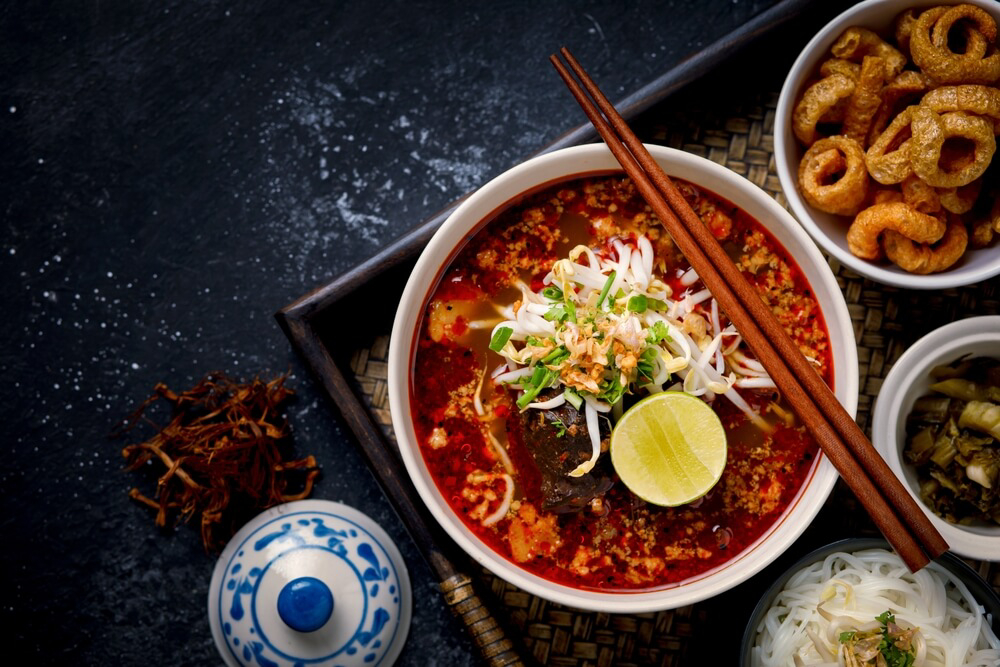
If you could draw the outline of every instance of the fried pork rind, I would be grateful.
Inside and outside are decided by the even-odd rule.
[[[902,192],[898,189],[884,186],[880,184],[876,184],[873,189],[872,203],[877,204],[883,203],[902,202],[904,201]]]
[[[977,29],[987,41],[993,42],[996,38],[996,24],[992,17],[982,9],[971,5],[958,5],[953,7],[933,7],[919,15],[910,35],[910,50],[914,63],[924,72],[940,83],[992,84],[1000,78],[1000,54],[994,46],[988,44],[984,54],[977,55],[977,38],[971,33]],[[959,20],[973,22],[976,27],[971,29],[966,22],[965,32],[967,52],[956,53],[949,49],[948,34]],[[939,29],[937,23],[944,21]]]
[[[862,146],[855,140],[842,135],[821,139],[812,145],[801,160],[799,168],[799,184],[807,201],[818,210],[841,215],[853,215],[859,211],[868,193],[868,181]]]
[[[995,198],[993,202],[992,208],[987,217],[974,223],[971,236],[970,243],[975,247],[984,247],[990,244],[993,240],[994,235],[1000,234],[1000,197],[996,197],[994,192]]]
[[[855,218],[848,230],[847,237],[849,250],[856,256],[863,259],[873,260],[882,258],[882,250],[879,244],[879,238],[882,233],[888,230],[896,231],[911,240],[921,243],[935,243],[945,234],[946,224],[936,217],[919,212],[904,202],[889,202],[876,204],[861,211]]]
[[[853,92],[855,84],[851,79],[841,74],[832,74],[811,85],[805,92],[793,111],[792,128],[796,137],[806,145],[810,145],[818,138],[816,130],[817,125],[823,117],[843,100],[847,100]]]
[[[968,233],[965,225],[958,217],[952,217],[943,238],[933,246],[926,243],[916,243],[900,233],[890,230],[885,231],[884,242],[886,256],[901,268],[909,272],[924,275],[944,271],[956,263],[965,252],[968,242]]]
[[[898,46],[904,54],[910,52],[910,36],[917,19],[918,13],[916,9],[911,8],[902,12],[896,17],[894,25],[894,35]]]
[[[820,80],[807,89],[792,116],[794,134],[808,148],[799,165],[799,186],[805,200],[819,210],[840,215],[855,215],[848,231],[848,245],[854,255],[871,261],[891,254],[890,259],[905,270],[925,274],[945,270],[959,260],[967,245],[980,248],[993,242],[1000,231],[1000,205],[996,192],[981,193],[1000,133],[1000,53],[996,44],[1000,31],[992,13],[972,4],[909,8],[897,14],[888,43],[871,30],[856,25],[844,31],[830,49],[828,58],[819,67]],[[865,169],[873,182],[854,176],[853,148],[844,148],[851,139],[864,150]],[[825,133],[835,133],[838,144],[818,142]],[[839,123],[839,133],[826,128]]]
[[[888,185],[900,183],[913,172],[910,159],[912,113],[918,107],[912,106],[907,108],[896,117],[868,149],[865,157],[868,170],[873,179],[884,185]]]
[[[873,119],[881,104],[882,98],[881,92],[886,78],[886,64],[882,58],[875,56],[865,56],[862,63],[859,77],[847,106],[842,127],[842,134],[858,142],[861,148],[865,147]]]
[[[912,142],[910,149],[910,161],[914,172],[929,185],[945,188],[958,187],[971,183],[986,171],[996,150],[996,143],[991,122],[979,116],[971,116],[962,112],[937,113],[927,107],[919,106],[913,109],[911,122]],[[941,155],[947,140],[966,140],[973,143],[972,155],[961,155],[954,159]]]
[[[989,246],[992,242],[995,233],[991,220],[987,218],[973,223],[969,241],[970,245],[975,248],[983,248]]]
[[[975,180],[968,184],[958,187],[937,189],[940,205],[946,210],[954,214],[963,214],[971,211],[979,197],[983,183],[982,178]]]
[[[958,85],[956,86],[943,86],[930,91],[921,100],[920,105],[927,107],[938,113],[961,111],[990,118],[994,125],[994,134],[1000,133],[1000,89],[993,87],[981,85]]]
[[[941,210],[942,204],[937,190],[924,182],[915,174],[911,174],[901,182],[901,188],[903,201],[919,212],[927,214],[934,214]]]
[[[857,27],[849,27],[831,47],[831,53],[836,57],[861,63],[865,56],[876,56],[883,59],[889,78],[894,78],[904,67],[906,63],[906,57],[898,50],[886,42],[874,32],[865,28]]]
[[[892,119],[896,117],[900,111],[910,105],[918,102],[922,96],[934,86],[934,80],[922,73],[914,70],[904,70],[884,87],[881,94],[882,101],[876,114],[872,121],[869,132],[867,145],[870,146],[886,128]]]
[[[858,81],[861,70],[861,65],[843,58],[829,58],[820,65],[820,73],[821,77],[827,77],[836,74],[840,74],[854,81]]]

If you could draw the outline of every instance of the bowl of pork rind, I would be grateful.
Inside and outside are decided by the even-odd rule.
[[[972,284],[1000,274],[1000,158],[995,156],[1000,125],[1000,51],[997,44],[1000,4],[992,0],[970,0],[963,2],[872,0],[858,4],[834,19],[809,41],[793,65],[781,91],[775,121],[775,165],[791,211],[828,255],[859,274],[881,283],[915,289],[940,289]]]

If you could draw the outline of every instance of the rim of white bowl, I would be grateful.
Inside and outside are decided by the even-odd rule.
[[[936,329],[922,337],[899,357],[884,380],[874,407],[872,431],[873,444],[900,479],[907,491],[949,544],[950,550],[969,558],[991,560],[1000,559],[1000,528],[979,528],[955,526],[941,518],[925,505],[913,488],[912,481],[907,479],[908,465],[901,458],[902,441],[901,435],[905,435],[905,415],[909,413],[915,400],[925,392],[909,389],[926,380],[929,370],[934,366],[953,361],[971,346],[977,346],[984,343],[994,345],[1000,358],[1000,316],[973,317],[956,321]],[[909,468],[911,480],[916,480],[916,472]]]
[[[828,236],[814,220],[812,209],[804,200],[798,190],[797,183],[798,164],[792,165],[786,158],[790,149],[797,150],[797,143],[792,135],[790,119],[798,90],[821,59],[820,48],[825,52],[844,28],[864,22],[854,20],[874,8],[895,3],[899,0],[865,0],[840,14],[824,26],[804,47],[790,69],[781,89],[775,114],[774,151],[776,172],[787,200],[799,222],[823,249],[852,270],[879,283],[905,288],[926,290],[951,288],[973,284],[1000,274],[1000,253],[994,263],[977,268],[965,267],[936,274],[920,275],[906,272],[894,266],[881,266],[855,256]],[[1000,22],[1000,5],[991,0],[960,0],[989,10]],[[959,0],[913,0],[908,4],[898,8],[959,4]]]
[[[818,457],[811,476],[784,513],[767,532],[744,551],[721,566],[671,587],[648,592],[617,591],[605,593],[576,589],[532,574],[500,555],[478,539],[450,507],[429,475],[415,439],[408,409],[397,408],[390,412],[402,458],[412,481],[425,505],[443,528],[475,561],[505,580],[536,596],[580,609],[621,613],[639,613],[679,607],[712,597],[747,580],[784,552],[806,529],[828,498],[839,475],[825,456]],[[620,167],[604,144],[592,144],[562,149],[533,158],[496,177],[465,199],[433,236],[416,263],[402,295],[393,326],[389,352],[389,401],[392,406],[410,406],[409,375],[415,330],[426,300],[440,276],[441,264],[447,262],[486,216],[507,205],[514,196],[539,184],[554,183],[593,173],[620,171]],[[847,306],[831,269],[811,239],[781,206],[765,192],[742,177],[710,160],[661,146],[646,145],[652,155],[669,172],[697,180],[693,175],[706,174],[713,192],[747,209],[739,200],[747,200],[777,221],[782,234],[772,233],[787,248],[786,231],[805,254],[796,260],[804,272],[808,261],[816,275],[809,278],[815,294],[824,289],[832,298],[831,309],[822,311],[832,341],[840,340],[842,358],[834,357],[836,395],[851,415],[856,414],[859,382],[856,345]]]

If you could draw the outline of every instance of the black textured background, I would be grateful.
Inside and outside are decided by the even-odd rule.
[[[545,59],[562,44],[570,46],[611,98],[619,98],[773,4],[773,0],[422,2],[135,1],[55,0],[5,3],[0,10],[0,295],[0,416],[0,627],[24,665],[218,665],[204,602],[213,564],[190,525],[163,534],[154,528],[152,514],[125,497],[137,480],[122,471],[121,445],[107,434],[160,381],[182,390],[213,369],[244,379],[291,370],[298,401],[288,410],[299,454],[316,454],[324,470],[314,496],[344,501],[370,514],[395,537],[410,564],[416,602],[412,627],[401,665],[475,665],[477,657],[441,602],[429,574],[332,411],[271,318],[277,308],[348,269],[427,216],[583,120]],[[345,326],[365,326],[363,313],[345,314]]]

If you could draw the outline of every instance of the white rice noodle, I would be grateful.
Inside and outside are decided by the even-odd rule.
[[[593,289],[598,289],[602,288],[608,277],[602,272],[600,268],[594,268],[574,263],[572,264],[574,280],[576,282],[586,281],[584,282]]]
[[[732,339],[722,349],[724,356],[729,356],[739,351],[741,345],[743,341],[742,337],[731,324],[723,332],[724,338]]]
[[[576,262],[581,255],[584,254],[588,257],[588,266],[593,269],[600,267],[600,262],[590,247],[582,244],[578,245],[569,252],[568,256],[571,261]]]
[[[515,383],[522,378],[531,376],[534,371],[534,367],[526,367],[502,373],[493,378],[494,384],[510,384]]]
[[[486,319],[467,321],[466,326],[470,329],[487,329],[495,326],[500,320],[494,318],[490,319]]]
[[[551,322],[536,314],[529,312],[527,308],[521,308],[517,315],[517,321],[519,326],[520,332],[530,335],[541,336],[554,336],[556,332],[555,325]],[[517,329],[514,333],[518,333]]]
[[[692,312],[695,306],[711,298],[712,296],[710,291],[706,288],[697,292],[687,295],[684,300],[687,308],[687,312]]]
[[[582,396],[587,404],[597,413],[606,413],[610,411],[612,407],[610,404],[599,400],[589,394],[583,394]]]
[[[650,277],[650,285],[652,285],[653,268],[655,256],[654,250],[650,241],[644,234],[637,237],[637,244],[642,260],[643,269],[646,275]]]
[[[839,632],[878,626],[873,618],[888,610],[902,628],[919,628],[914,642],[917,654],[916,664],[922,667],[995,666],[1000,664],[1000,642],[986,621],[983,609],[960,580],[940,565],[933,563],[913,575],[897,555],[881,548],[851,553],[835,553],[793,575],[757,627],[756,643],[752,650],[752,662],[763,667],[793,667],[797,665],[834,665],[829,656],[839,654]]]
[[[643,259],[640,252],[633,252],[630,261],[631,279],[631,284],[638,290],[643,292],[648,288],[650,276],[645,271],[643,264]]]
[[[592,446],[592,451],[590,459],[581,464],[567,475],[572,477],[579,477],[591,471],[596,463],[600,455],[600,436],[599,429],[598,412],[593,406],[591,401],[587,400],[584,408],[585,412],[586,422]]]
[[[688,287],[694,284],[698,281],[699,277],[696,271],[692,268],[683,273],[679,281],[682,286]]]
[[[488,438],[507,473],[513,474],[514,470],[513,464],[505,447],[499,441],[490,430],[487,429]]]
[[[500,505],[496,511],[482,520],[481,524],[485,526],[490,526],[496,523],[505,517],[510,508],[513,497],[514,489],[514,482],[509,474],[504,474],[501,476],[504,481],[506,486],[503,499]]]
[[[566,401],[565,394],[560,394],[555,397],[546,401],[536,402],[529,403],[527,407],[529,408],[545,410],[552,409],[563,405]]]
[[[770,432],[772,428],[757,412],[750,407],[739,393],[735,389],[731,389],[723,394],[723,395],[739,409],[756,425],[763,431]]]
[[[718,303],[716,299],[711,298],[710,321],[714,331],[720,340],[720,345],[717,347],[715,357],[715,366],[718,373],[722,374],[725,370],[725,361],[721,346],[721,339],[723,335],[719,315]]]
[[[615,267],[616,274],[609,290],[608,294],[615,295],[624,282],[630,266],[632,251],[632,246],[625,246],[620,240],[616,239],[613,244],[618,253],[618,261]],[[603,304],[607,308],[609,299]]]
[[[740,378],[735,381],[735,386],[740,388],[749,389],[763,389],[776,388],[776,385],[773,380],[768,377],[751,377],[749,378]]]
[[[485,411],[481,399],[481,391],[485,375],[485,369],[479,372],[479,379],[474,396],[474,408],[478,416],[481,417],[485,416]]]

